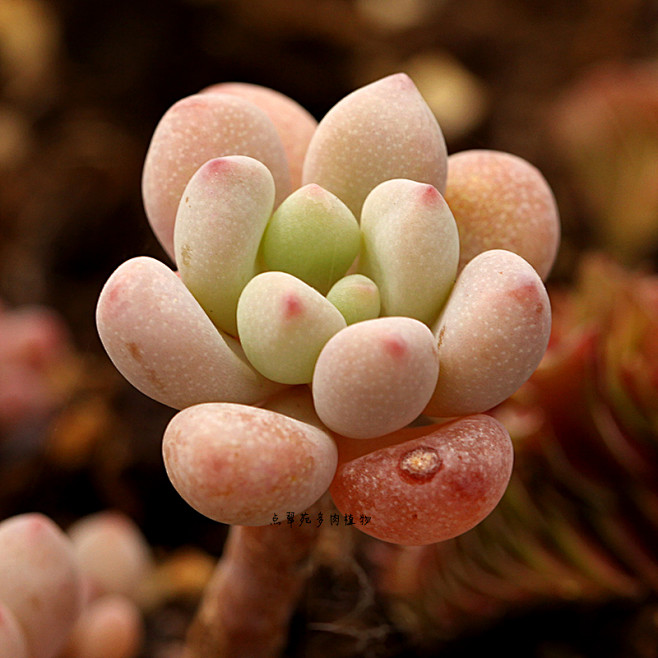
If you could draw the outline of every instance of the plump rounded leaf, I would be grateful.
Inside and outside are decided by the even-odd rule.
[[[301,186],[302,168],[305,154],[312,136],[317,126],[317,122],[312,115],[296,102],[287,96],[269,88],[247,83],[228,82],[214,85],[205,89],[203,93],[222,93],[236,95],[249,101],[263,109],[275,126],[277,130],[287,156],[290,171],[290,175],[293,191]]]
[[[407,74],[397,73],[363,87],[350,94],[333,107],[321,121],[309,145],[304,164],[302,183],[316,183],[336,194],[359,217],[362,204],[369,192],[381,182],[394,178],[405,178],[431,184],[442,192],[445,188],[447,161],[445,141],[436,119]]]
[[[389,542],[410,545],[423,545],[442,541],[466,532],[485,518],[494,508],[504,493],[511,474],[513,459],[512,444],[506,429],[490,416],[469,416],[444,425],[424,427],[426,434],[418,438],[378,450],[339,465],[330,490],[333,500],[341,513],[352,515],[358,528],[368,534]]]
[[[68,642],[64,658],[135,658],[138,654],[143,634],[143,624],[140,610],[134,602],[125,596],[117,595],[106,595],[93,601],[86,607],[74,628]]]
[[[177,275],[161,262],[148,257],[136,257],[122,264],[112,275],[104,286],[98,302],[96,318],[100,338],[110,358],[124,377],[143,393],[171,407],[180,408],[207,401],[223,401],[256,403],[281,388],[256,372],[244,359],[237,341],[219,332]]]
[[[244,286],[257,273],[256,262],[262,236],[273,209],[274,195],[274,182],[270,173],[264,165],[256,160],[245,156],[230,156],[211,160],[202,165],[187,184],[178,210],[174,235],[174,244],[176,259],[182,279],[217,327],[235,336],[237,332],[235,312],[238,298]]]
[[[145,160],[142,183],[142,189],[146,213],[154,232],[169,255],[174,258],[173,236],[176,213],[185,187],[196,170],[208,160],[227,155],[243,155],[252,157],[264,163],[272,173],[276,184],[277,202],[282,201],[291,191],[288,166],[284,148],[274,125],[265,112],[249,101],[234,95],[214,93],[189,96],[177,102],[164,115],[155,130]]]
[[[135,596],[140,585],[152,566],[152,558],[150,548],[141,532],[130,518],[118,512],[104,511],[87,516],[75,522],[67,531],[72,543],[78,565],[90,584],[92,595],[117,594],[128,596]]]
[[[264,525],[272,523],[274,513],[285,520],[287,512],[299,513],[315,502],[327,489],[335,472],[337,461],[336,447],[329,435],[318,428],[266,409],[232,404],[206,404],[188,408],[175,416],[165,430],[163,452],[167,473],[178,492],[197,511],[219,522],[242,525]]]
[[[346,326],[343,316],[329,301],[313,288],[291,275],[283,272],[264,272],[252,279],[245,288],[238,303],[237,315],[240,341],[246,355],[253,366],[265,376],[275,381],[287,384],[310,383],[317,358],[326,342],[337,332]]]
[[[6,656],[9,658],[29,658],[26,639],[22,629],[14,614],[6,605],[0,602],[0,656]]]
[[[412,318],[393,317],[374,319],[351,325],[331,338],[320,353],[313,376],[312,391],[317,414],[325,425],[337,433],[354,438],[369,438],[385,434],[404,427],[419,415],[432,394],[436,383],[439,368],[435,340],[427,326]]]
[[[458,278],[451,296],[435,328],[438,346],[441,371],[434,394],[425,411],[428,415],[446,417],[483,412],[500,403],[513,393],[528,379],[539,363],[546,349],[550,333],[551,317],[549,298],[542,282],[535,270],[520,256],[506,250],[491,250],[478,255],[468,263]]]
[[[265,269],[287,272],[299,278],[325,295],[332,285],[345,274],[354,261],[360,248],[361,238],[358,223],[349,209],[334,195],[315,184],[309,184],[296,191],[281,204],[269,221],[262,240],[261,253]]]
[[[31,513],[9,518],[0,524],[0,599],[13,613],[20,624],[26,640],[30,658],[54,658],[63,645],[82,608],[82,581],[74,556],[71,543],[61,530],[49,519],[41,514]]]
[[[327,294],[327,299],[340,311],[348,325],[361,321],[378,318],[381,308],[380,294],[377,285],[369,278],[360,274],[351,274],[337,281]]]
[[[555,259],[560,239],[559,215],[552,191],[540,171],[525,160],[507,153],[487,150],[473,150],[454,154],[448,159],[448,181],[445,197],[455,217],[459,231],[461,248],[460,268],[481,252],[493,249],[503,249],[515,252],[529,262],[543,279],[547,277]]]
[[[380,184],[368,196],[363,206],[361,221],[363,244],[359,270],[374,280],[380,290],[382,314],[408,316],[429,324],[435,320],[455,280],[459,255],[459,237],[454,218],[442,196],[434,186],[396,178]]]

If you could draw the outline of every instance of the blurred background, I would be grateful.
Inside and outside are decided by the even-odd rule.
[[[142,656],[173,656],[207,574],[210,557],[220,554],[226,529],[199,516],[179,500],[166,479],[160,456],[160,435],[173,412],[137,393],[116,373],[103,352],[93,324],[96,298],[105,280],[122,261],[142,253],[167,260],[146,222],[140,195],[141,166],[155,125],[170,104],[215,82],[244,81],[275,88],[299,102],[318,118],[351,90],[392,72],[407,71],[436,114],[451,152],[474,148],[500,149],[522,156],[541,169],[555,192],[562,218],[563,244],[550,282],[556,324],[549,354],[537,375],[514,399],[495,411],[507,424],[518,446],[515,480],[498,513],[463,540],[421,550],[394,549],[365,539],[333,537],[325,546],[291,630],[289,656],[470,656],[497,649],[509,656],[551,658],[658,656],[658,284],[653,276],[658,256],[658,4],[653,0],[171,0],[115,0],[110,4],[83,0],[0,0],[0,517],[38,509],[65,527],[85,514],[111,507],[136,520],[162,562],[191,549],[184,577],[178,573],[146,610],[147,633]]]

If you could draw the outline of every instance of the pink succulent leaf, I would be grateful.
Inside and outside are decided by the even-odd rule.
[[[448,179],[445,197],[455,217],[460,236],[460,270],[480,252],[495,249],[503,249],[518,253],[535,268],[543,280],[547,278],[556,256],[560,240],[559,214],[553,194],[541,172],[528,162],[515,155],[491,150],[472,150],[453,154],[448,159]]]
[[[291,186],[287,158],[276,128],[265,112],[249,101],[230,94],[197,94],[180,100],[167,111],[156,128],[145,160],[142,183],[143,196],[146,213],[154,232],[169,255],[174,258],[173,236],[176,214],[185,186],[198,168],[210,159],[230,155],[246,155],[263,162],[272,173],[276,186],[277,204],[290,193]]]
[[[434,390],[439,370],[435,340],[428,327],[415,319],[403,317],[384,317],[352,324],[336,334],[327,342],[318,358],[313,376],[312,389],[316,411],[323,423],[333,431],[345,436],[363,439],[375,437],[400,429],[414,420],[423,410]]]
[[[4,604],[0,602],[0,655],[15,658],[29,658],[26,638],[20,624],[11,610]]]
[[[448,417],[483,412],[502,402],[519,388],[536,369],[548,345],[551,323],[550,302],[545,288],[537,272],[520,256],[506,250],[490,250],[477,255],[461,272],[448,302],[434,329],[438,345],[441,372],[432,398],[425,411],[429,416]]]
[[[110,594],[130,598],[137,598],[140,587],[153,565],[151,550],[145,538],[135,523],[121,512],[108,510],[91,514],[80,519],[67,528],[67,533],[71,540],[78,565],[89,586],[90,596],[95,597]]]
[[[40,514],[30,513],[9,518],[0,524],[0,599],[13,613],[22,628],[31,658],[54,658],[62,647],[82,609],[83,601],[82,579],[75,559],[72,545],[62,531],[48,518]]]
[[[102,343],[115,366],[133,386],[159,402],[178,409],[203,402],[220,401],[255,403],[274,393],[280,386],[264,378],[245,361],[237,341],[218,331],[178,276],[163,263],[148,257],[136,257],[122,264],[111,276],[101,292],[97,308],[97,326]]]
[[[108,594],[91,601],[86,607],[75,625],[67,643],[64,655],[68,658],[126,658],[139,655],[144,633],[142,613],[134,599],[115,594]]]
[[[443,197],[432,185],[401,179],[393,179],[380,184],[368,196],[363,206],[361,221],[363,244],[359,270],[372,279],[379,287],[383,315],[413,317],[429,325],[435,320],[455,281],[459,256],[459,238],[456,224],[451,212]]]
[[[355,520],[369,519],[367,523],[357,525],[364,532],[385,541],[409,545],[423,545],[446,540],[469,530],[485,518],[495,507],[505,491],[512,471],[513,449],[509,434],[498,421],[489,416],[476,415],[463,418],[444,425],[427,426],[423,436],[374,451],[340,464],[330,490],[333,500],[341,513],[352,515]]]
[[[409,77],[400,73],[382,79],[352,92],[331,109],[321,121],[309,145],[304,164],[302,183],[317,183],[337,196],[359,217],[362,205],[369,192],[381,182],[394,178],[403,178],[431,184],[441,192],[445,190],[447,161],[445,141],[435,117]]]
[[[174,235],[174,249],[182,280],[217,327],[237,337],[236,311],[238,299],[243,288],[257,272],[257,259],[260,242],[273,209],[275,190],[274,181],[268,169],[259,161],[246,156],[230,156],[209,160],[196,171],[185,188],[177,214]]]
[[[220,93],[238,96],[260,107],[270,118],[277,130],[287,156],[290,172],[292,191],[298,189],[301,185],[303,161],[312,136],[318,124],[314,117],[295,101],[283,94],[274,90],[254,84],[233,82],[215,84],[205,89],[201,93]]]

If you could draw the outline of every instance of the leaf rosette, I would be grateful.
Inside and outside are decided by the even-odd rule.
[[[512,471],[511,443],[504,427],[482,414],[512,394],[534,371],[546,349],[550,330],[550,306],[544,285],[559,243],[559,221],[551,189],[536,168],[517,157],[487,150],[448,156],[440,127],[410,78],[398,73],[356,90],[337,104],[319,124],[295,102],[269,89],[239,84],[218,84],[173,106],[158,124],[145,161],[143,191],[147,218],[179,272],[146,256],[120,265],[101,292],[97,309],[98,334],[115,366],[142,392],[179,411],[165,433],[165,459],[171,480],[190,505],[220,522],[263,525],[276,514],[303,511],[330,487],[341,512],[376,517],[373,534],[385,540],[423,544],[467,530],[493,510]],[[406,454],[406,441],[436,460],[432,478],[416,478],[404,492],[409,532],[390,519],[400,501],[398,452]],[[412,522],[413,494],[436,510],[425,523]],[[455,500],[462,499],[460,518],[445,517]],[[425,464],[421,458],[405,462],[410,471]]]

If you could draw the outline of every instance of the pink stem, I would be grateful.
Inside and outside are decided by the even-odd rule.
[[[279,656],[285,647],[290,619],[294,611],[307,576],[309,558],[317,538],[317,530],[313,524],[290,527],[285,522],[278,526],[271,525],[259,527],[233,526],[230,530],[224,553],[206,590],[199,610],[190,628],[185,654],[186,658],[222,658],[243,657],[260,658]]]

